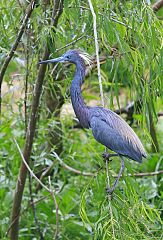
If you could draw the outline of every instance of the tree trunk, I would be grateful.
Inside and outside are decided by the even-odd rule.
[[[36,80],[35,86],[32,103],[31,110],[31,114],[29,119],[28,128],[26,136],[26,141],[23,153],[25,159],[28,164],[30,163],[30,157],[34,138],[36,126],[37,116],[39,104],[40,95],[41,95],[43,81],[45,74],[46,69],[46,65],[40,65],[39,67],[38,76]],[[26,180],[27,174],[27,169],[23,162],[22,163],[19,172],[15,193],[12,210],[11,221],[12,224],[10,230],[10,239],[13,240],[17,240],[18,238],[19,226],[19,221],[20,213],[22,198]],[[54,5],[52,17],[51,25],[55,27],[57,26],[58,20],[62,12],[63,8],[63,0],[56,0]],[[44,54],[42,59],[45,60],[49,58],[50,52],[48,45],[45,48]]]

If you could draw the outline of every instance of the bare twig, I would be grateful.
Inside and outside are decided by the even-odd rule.
[[[1,89],[4,75],[11,60],[19,43],[24,32],[26,26],[33,10],[35,6],[35,0],[32,0],[30,4],[28,5],[23,21],[19,31],[16,39],[10,51],[6,57],[6,58],[1,68],[0,72],[0,113],[1,111],[1,103],[2,99],[1,98],[2,98],[1,93]]]
[[[58,160],[61,166],[70,171],[76,174],[79,174],[85,176],[90,176],[91,177],[96,176],[96,173],[83,172],[79,170],[73,168],[64,163],[62,159],[61,161],[61,159],[57,154],[56,152],[53,152],[52,155],[54,157]]]
[[[132,124],[133,122],[134,117],[133,116],[134,112],[139,113],[143,112],[142,111],[142,101],[143,100],[139,99],[138,100],[130,102],[124,107],[120,108],[115,110],[114,112],[118,114],[118,115],[125,114],[127,115],[127,119],[131,121]],[[161,117],[163,116],[163,112],[158,112],[157,115],[157,117]]]
[[[114,18],[111,18],[110,16],[110,20],[124,26],[127,28],[132,29],[132,27],[127,25],[124,23]],[[83,6],[79,6],[78,8],[81,8],[79,9],[90,11],[90,8],[88,8]],[[98,13],[98,14],[104,16],[104,14],[99,12]],[[74,7],[70,6],[69,8],[74,8]],[[76,5],[75,8],[76,8],[77,8]],[[106,17],[106,12],[105,15]]]
[[[21,4],[20,0],[17,1],[20,7],[22,8],[22,2]]]
[[[94,33],[94,37],[96,52],[96,59],[97,63],[98,77],[100,90],[101,100],[102,105],[104,108],[104,97],[103,93],[102,80],[100,70],[99,52],[99,47],[98,43],[97,30],[96,15],[94,11],[94,10],[91,0],[88,0],[90,8],[93,18],[93,25]]]
[[[28,118],[27,113],[27,109],[28,93],[28,86],[29,70],[29,36],[30,38],[28,31],[28,30],[27,28],[25,32],[26,34],[27,40],[27,44],[26,48],[24,47],[26,58],[26,68],[25,81],[24,86],[25,90],[23,91],[25,91],[24,95],[25,93],[24,100],[24,109],[25,125],[25,131],[26,129],[25,134],[27,131],[27,120]]]
[[[90,10],[92,14],[93,19],[93,23],[94,37],[96,52],[96,59],[97,65],[98,77],[99,83],[100,93],[101,99],[101,103],[103,107],[105,106],[104,99],[103,89],[102,82],[101,74],[100,69],[99,51],[98,39],[97,32],[96,14],[95,13],[91,0],[88,0],[89,6],[90,6]],[[107,169],[106,172],[107,171],[108,185],[109,187],[109,177]],[[106,169],[107,167],[107,161],[106,163]]]
[[[56,211],[56,230],[54,235],[54,239],[57,239],[58,238],[59,228],[59,205],[58,205],[56,196],[53,190],[51,193],[51,195],[53,199]],[[49,177],[49,183],[51,189],[51,184],[50,175]]]
[[[76,174],[82,175],[88,177],[93,177],[97,175],[97,173],[84,172],[71,167],[64,163],[64,161],[60,158],[56,152],[53,152],[51,155],[56,158],[59,163],[61,166],[69,171],[70,171]],[[50,166],[46,168],[44,172],[41,175],[40,180],[42,181],[43,178],[48,175],[50,171],[51,171],[55,164],[55,162],[53,162]],[[39,183],[36,188],[36,192],[37,192],[40,186]]]
[[[128,25],[127,25],[124,23],[114,18],[110,18],[110,20],[124,26],[129,29],[132,29],[132,27]]]
[[[51,189],[51,185],[50,183],[50,188],[49,188],[40,181],[30,168],[26,161],[20,148],[15,138],[14,141],[16,145],[22,159],[22,160],[24,163],[26,167],[30,173],[32,177],[34,177],[37,182],[48,192],[49,192],[52,197],[52,199],[53,199],[56,210],[56,227],[55,238],[54,238],[55,240],[58,235],[58,227],[59,223],[58,210],[58,206],[57,202],[56,197],[53,190]]]
[[[104,96],[103,91],[102,80],[100,71],[100,67],[99,52],[99,47],[98,43],[97,30],[96,15],[92,4],[91,0],[88,0],[90,8],[93,18],[93,25],[94,33],[94,37],[96,52],[96,60],[97,64],[98,76],[100,91],[101,99],[101,103],[103,107],[105,106],[104,101]],[[108,181],[108,185],[109,187],[110,183],[108,171],[108,166],[107,166],[108,164],[106,160],[106,172]],[[106,151],[108,150],[106,149],[105,149]]]
[[[161,0],[157,1],[157,2],[153,4],[152,8],[154,12],[156,12],[163,7],[163,0]]]
[[[69,171],[73,172],[73,173],[85,176],[89,176],[92,177],[97,176],[97,175],[99,171],[93,173],[81,171],[73,168],[64,163],[62,159],[58,156],[56,152],[53,152],[52,155],[54,157],[59,161],[60,165]],[[138,173],[123,175],[123,177],[135,176],[136,177],[145,177],[159,175],[163,174],[163,170],[158,170],[160,171],[150,172],[142,173]],[[112,177],[116,178],[119,176],[117,175],[112,175]],[[53,167],[51,166],[50,166],[51,168]]]
[[[54,166],[54,163],[53,163],[45,169],[42,173],[40,177],[39,178],[41,182],[45,176],[49,176],[47,175],[51,173],[50,172]],[[40,187],[39,182],[37,186],[36,187],[36,191],[35,189],[36,193],[37,193]]]
[[[162,117],[163,116],[163,112],[158,112],[157,116],[158,114],[158,117]]]
[[[147,177],[159,175],[163,174],[163,170],[159,170],[159,171],[152,172],[138,173],[124,175],[123,177],[127,177],[130,176],[133,177],[131,176],[140,177]],[[113,177],[118,177],[115,175],[113,175]]]
[[[46,187],[47,186],[43,184],[40,180],[40,179],[37,178],[37,177],[30,168],[24,157],[24,156],[15,138],[14,141],[16,145],[22,159],[22,160],[24,163],[26,167],[30,173],[32,177],[34,177],[37,182],[39,182],[40,185],[46,190],[50,193],[51,193],[51,190],[50,189]]]
[[[69,43],[62,47],[55,50],[55,52],[59,52],[59,51],[64,49],[74,44],[79,41],[86,36],[84,35],[86,34],[82,35]]]
[[[99,52],[99,47],[98,42],[97,31],[96,14],[95,14],[93,6],[91,0],[88,0],[90,8],[93,18],[93,22],[94,36],[96,51],[96,58],[97,64],[98,76],[100,91],[101,98],[101,102],[103,107],[105,106],[104,99],[103,88],[102,84],[102,80],[100,70]],[[113,213],[110,198],[109,201],[109,205],[111,220],[112,231],[113,235],[113,239],[115,239],[115,233],[113,219]],[[109,179],[107,160],[106,162],[106,168],[107,180],[108,184],[107,182],[108,188],[110,185],[110,177]],[[109,194],[108,197],[110,197]],[[106,151],[106,148],[105,149]]]
[[[29,186],[30,200],[33,213],[34,217],[35,223],[36,228],[40,237],[40,240],[44,240],[43,234],[42,234],[39,221],[38,220],[36,210],[36,206],[33,204],[34,202],[33,194],[32,189],[32,177],[29,173]]]

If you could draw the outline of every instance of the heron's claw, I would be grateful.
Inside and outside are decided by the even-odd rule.
[[[118,156],[118,154],[112,154],[105,152],[102,154],[102,156],[105,162],[106,160],[110,162],[113,160],[109,158],[112,158],[110,157]]]
[[[102,155],[102,156],[105,161],[108,160],[110,161],[109,157],[110,159],[110,154],[106,152],[105,151]]]
[[[106,189],[106,193],[111,196],[112,196],[114,190],[109,188],[108,186]]]
[[[102,156],[105,160],[107,154],[105,151],[103,154],[102,152]]]

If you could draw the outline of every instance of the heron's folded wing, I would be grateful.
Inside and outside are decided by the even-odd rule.
[[[114,114],[112,111],[104,112],[99,112],[102,110],[100,109],[98,113],[93,115],[92,116],[90,123],[92,130],[94,136],[96,140],[110,149],[122,155],[127,156],[132,159],[136,161],[141,162],[142,160],[142,156],[144,156],[145,152],[146,151],[142,152],[144,148],[143,147],[138,137],[125,121],[117,115],[114,116]]]

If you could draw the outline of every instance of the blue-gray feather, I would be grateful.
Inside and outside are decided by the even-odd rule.
[[[96,140],[108,148],[117,153],[139,162],[142,162],[142,157],[146,157],[146,153],[142,144],[138,137],[132,129],[120,116],[108,109],[103,108],[99,107],[95,107],[90,110],[91,114],[90,121],[90,125],[92,129],[93,134]]]
[[[81,124],[85,128],[91,128],[94,136],[97,141],[120,155],[125,156],[138,162],[142,162],[142,158],[146,157],[146,153],[142,144],[138,137],[128,124],[118,115],[110,110],[100,107],[89,107],[85,105],[82,95],[81,90],[81,86],[83,83],[85,75],[85,65],[84,61],[88,55],[83,53],[78,50],[69,50],[59,58],[41,62],[39,63],[57,62],[61,62],[68,61],[76,65],[76,69],[74,77],[71,86],[70,91],[72,103],[75,113]],[[88,57],[88,63],[90,60]]]

